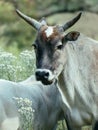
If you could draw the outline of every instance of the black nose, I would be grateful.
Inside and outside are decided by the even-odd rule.
[[[37,80],[48,80],[49,76],[49,72],[45,71],[36,71],[35,74]]]

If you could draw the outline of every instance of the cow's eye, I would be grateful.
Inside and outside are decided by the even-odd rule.
[[[59,50],[61,50],[63,46],[62,44],[60,45],[58,45],[57,48]]]
[[[32,44],[33,48],[36,49],[37,49],[37,45],[36,44]]]

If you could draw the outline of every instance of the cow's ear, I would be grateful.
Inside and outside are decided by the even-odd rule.
[[[76,31],[71,31],[73,32],[70,32],[64,36],[64,39],[67,41],[73,41],[77,40],[80,34],[80,33]]]

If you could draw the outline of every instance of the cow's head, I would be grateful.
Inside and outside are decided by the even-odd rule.
[[[66,62],[67,58],[66,57],[66,50],[65,48],[67,41],[73,41],[77,39],[79,35],[79,32],[73,31],[75,32],[71,32],[65,35],[64,32],[65,31],[70,27],[74,25],[80,18],[81,17],[81,13],[80,13],[74,18],[68,22],[61,26],[61,25],[52,26],[48,26],[45,20],[46,19],[43,19],[39,22],[34,19],[31,18],[25,15],[18,10],[16,10],[19,16],[21,17],[31,25],[38,31],[36,39],[33,45],[35,50],[36,56],[36,65],[37,69],[35,73],[36,77],[36,79],[41,81],[44,84],[49,84],[53,83],[53,82],[59,75],[62,71]]]

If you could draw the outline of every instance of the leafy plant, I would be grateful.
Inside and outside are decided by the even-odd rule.
[[[14,81],[20,81],[25,79],[31,75],[34,74],[35,68],[35,59],[34,52],[32,51],[26,51],[28,50],[21,52],[17,57],[15,56],[11,53],[3,51],[0,51],[0,78],[1,78]]]
[[[20,117],[20,129],[23,130],[32,130],[33,123],[34,115],[35,110],[33,109],[32,108],[32,101],[30,101],[30,100],[26,98],[23,98],[19,97],[21,98],[15,97],[12,98],[15,100],[18,110]]]

